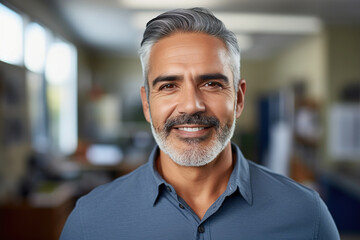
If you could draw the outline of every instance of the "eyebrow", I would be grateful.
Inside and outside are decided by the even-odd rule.
[[[167,76],[159,76],[153,80],[152,85],[153,86],[154,86],[160,82],[170,81],[174,81],[178,80],[182,78],[181,76],[173,75],[169,75]]]
[[[229,82],[228,77],[220,73],[216,73],[212,74],[208,74],[200,75],[198,78],[199,80],[204,81],[211,80],[220,79],[227,83]],[[159,76],[152,81],[152,86],[154,86],[160,82],[164,82],[181,80],[184,77],[177,75],[167,75],[163,76]]]
[[[229,82],[228,77],[227,77],[224,75],[220,73],[216,73],[214,74],[208,74],[200,75],[199,78],[200,80],[205,81],[210,80],[221,79],[225,82],[227,83]]]

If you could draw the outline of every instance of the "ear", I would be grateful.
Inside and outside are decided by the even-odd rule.
[[[244,106],[246,86],[246,81],[243,79],[242,79],[239,81],[237,95],[236,112],[236,118],[239,118],[243,110]]]
[[[150,122],[150,110],[148,100],[147,101],[146,91],[144,86],[141,87],[141,93],[140,91],[141,96],[143,111],[145,117],[148,122]]]

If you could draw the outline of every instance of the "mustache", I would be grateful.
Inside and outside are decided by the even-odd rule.
[[[220,122],[217,118],[212,116],[208,116],[201,114],[196,113],[196,114],[189,115],[191,114],[185,114],[171,118],[167,119],[164,126],[164,130],[165,130],[167,134],[169,134],[172,128],[177,125],[190,124],[206,125],[206,126],[218,128],[220,124]]]

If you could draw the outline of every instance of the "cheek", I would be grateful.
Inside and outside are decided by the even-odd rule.
[[[231,100],[218,100],[214,99],[209,106],[209,109],[210,107],[212,113],[222,122],[226,124],[232,124],[235,108],[235,102]]]
[[[157,101],[155,98],[154,100],[150,100],[150,111],[152,120],[154,125],[157,127],[160,125],[163,125],[173,112],[175,107],[175,104],[170,102],[171,101]]]

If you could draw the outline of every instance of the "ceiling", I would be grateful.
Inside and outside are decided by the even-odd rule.
[[[265,58],[271,56],[285,47],[309,35],[317,34],[322,28],[328,24],[360,25],[360,1],[356,0],[237,0],[183,0],[179,1],[171,0],[51,0],[59,15],[82,43],[87,46],[98,51],[127,55],[132,55],[136,54],[146,22],[158,13],[172,8],[202,6],[206,7],[213,11],[217,16],[229,13],[233,14],[228,20],[229,24],[236,23],[235,28],[240,26],[244,27],[235,31],[240,35],[240,45],[245,46],[242,54],[243,58]],[[305,27],[314,24],[313,30],[289,31],[279,31],[275,27],[288,22],[291,30],[299,26],[295,23],[291,24],[295,17],[310,17]],[[274,18],[278,17],[278,24],[270,24],[270,19]],[[254,21],[258,21],[258,29],[250,29]],[[234,14],[243,14],[239,18]],[[244,15],[250,17],[245,19]]]

